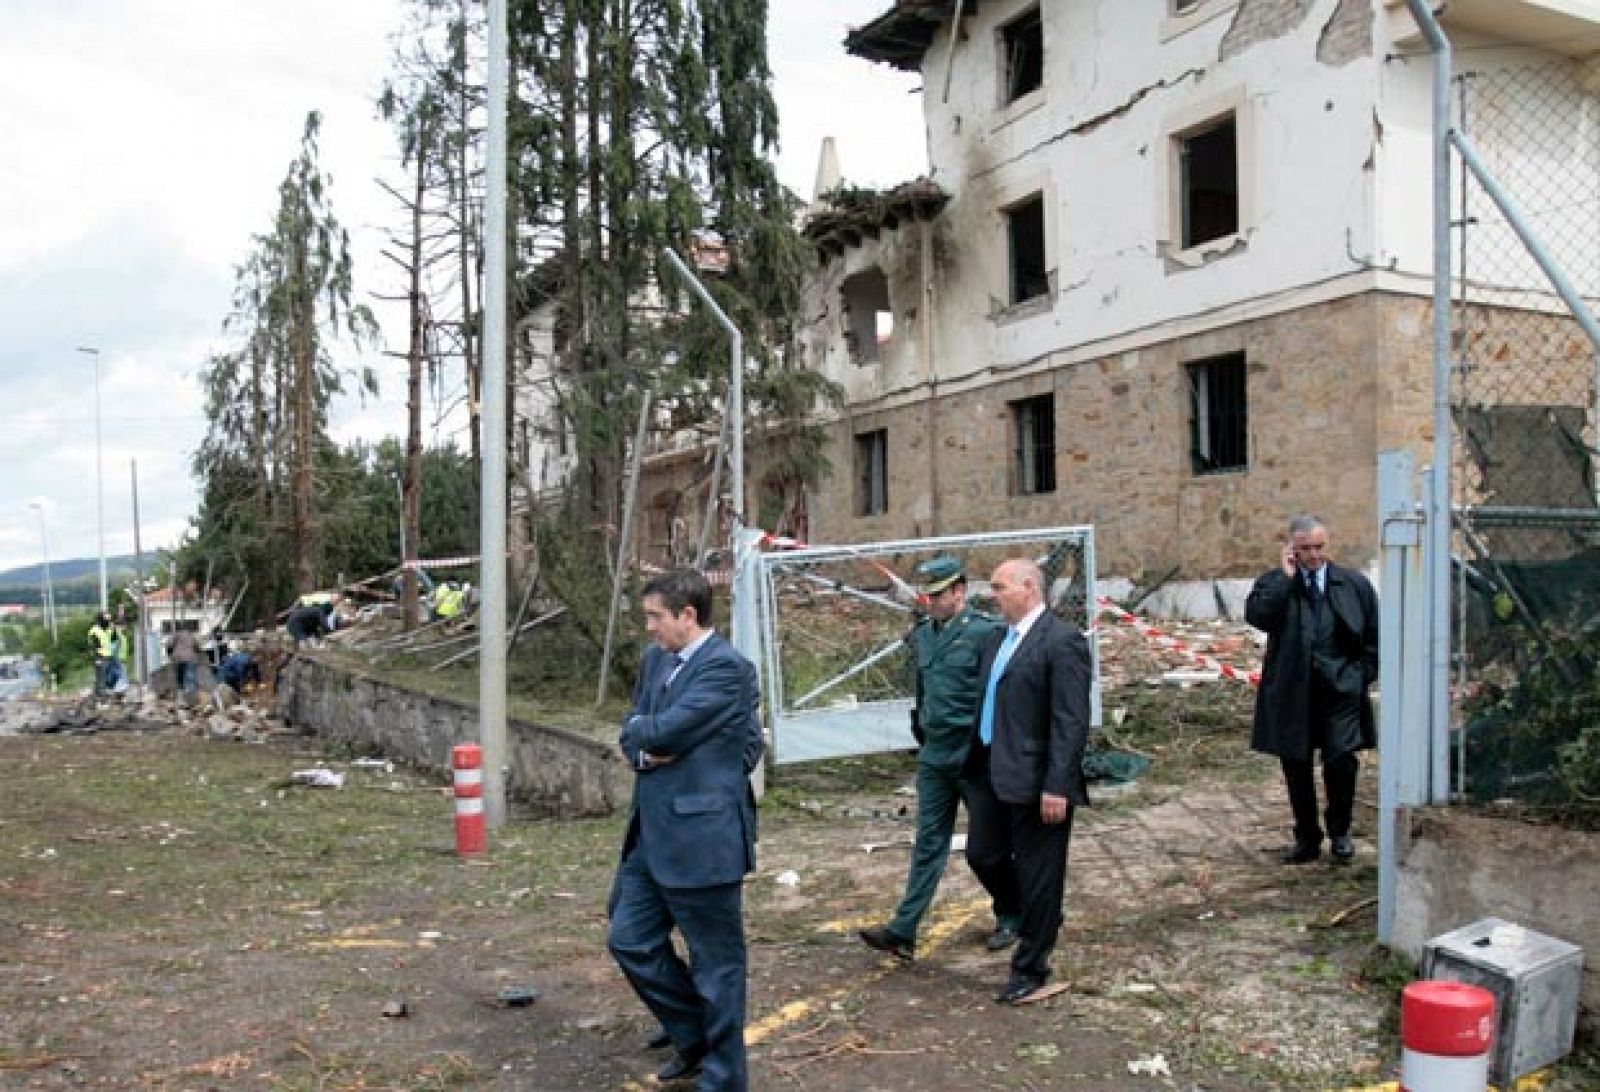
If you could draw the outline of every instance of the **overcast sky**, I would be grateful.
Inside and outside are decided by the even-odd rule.
[[[0,317],[0,570],[40,560],[42,506],[51,559],[95,557],[95,374],[100,371],[106,553],[133,552],[130,460],[137,460],[144,549],[176,544],[194,511],[196,493],[188,463],[205,430],[197,373],[208,351],[229,347],[222,330],[236,266],[250,254],[252,236],[269,227],[277,185],[294,157],[307,111],[322,112],[322,167],[332,180],[332,204],[356,243],[358,293],[394,291],[375,251],[397,219],[393,202],[373,181],[394,174],[393,137],[372,109],[402,22],[403,0],[0,0]],[[803,196],[810,196],[821,138],[835,135],[848,181],[887,185],[926,169],[917,78],[846,56],[839,44],[846,30],[886,10],[890,0],[770,0],[769,46],[782,122],[779,177]],[[400,366],[371,353],[386,389],[378,403],[337,405],[332,429],[339,440],[404,432]],[[404,315],[372,300],[394,348],[403,347]]]

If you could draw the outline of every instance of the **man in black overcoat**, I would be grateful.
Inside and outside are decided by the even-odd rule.
[[[1326,807],[1323,817],[1334,860],[1344,862],[1354,856],[1351,827],[1360,751],[1376,745],[1375,721],[1367,690],[1377,677],[1379,658],[1378,602],[1372,585],[1361,573],[1330,562],[1327,557],[1329,533],[1319,518],[1305,514],[1291,519],[1279,566],[1256,579],[1246,604],[1246,620],[1269,636],[1257,699],[1251,745],[1254,750],[1279,757],[1294,818],[1294,844],[1283,853],[1284,863],[1301,864],[1319,859],[1325,830],[1319,821],[1312,753],[1320,751]]]

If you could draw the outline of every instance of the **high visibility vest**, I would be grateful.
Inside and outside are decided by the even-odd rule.
[[[436,611],[442,617],[448,618],[458,615],[462,609],[463,593],[457,589],[443,589],[439,596]]]
[[[96,624],[89,629],[88,636],[90,642],[92,657],[99,659],[111,659],[114,654],[114,636],[111,627]]]
[[[304,606],[319,606],[333,603],[333,594],[324,592],[318,593],[308,593],[298,598],[297,605]]]

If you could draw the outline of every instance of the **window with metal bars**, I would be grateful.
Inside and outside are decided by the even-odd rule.
[[[1248,431],[1246,362],[1244,353],[1234,353],[1187,364],[1186,368],[1191,404],[1191,464],[1195,475],[1241,470],[1247,466],[1247,441]]]
[[[1055,460],[1055,420],[1054,397],[1051,393],[1011,402],[1013,428],[1014,474],[1015,492],[1020,495],[1052,494],[1056,487]]]
[[[855,435],[856,515],[864,517],[887,513],[888,501],[887,457],[887,429],[879,429]]]

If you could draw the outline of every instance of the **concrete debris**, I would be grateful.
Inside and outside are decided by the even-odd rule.
[[[1127,1063],[1128,1072],[1133,1076],[1171,1077],[1170,1067],[1163,1054],[1159,1053],[1141,1058]]]
[[[331,770],[325,767],[317,767],[309,769],[294,771],[291,775],[290,779],[293,783],[325,788],[340,789],[344,786],[345,774]]]
[[[1108,689],[1131,685],[1177,685],[1240,686],[1238,682],[1219,678],[1214,668],[1204,666],[1182,652],[1160,644],[1107,613],[1100,617],[1096,635],[1102,685]],[[1153,625],[1194,652],[1244,672],[1260,671],[1265,637],[1245,622],[1222,619],[1187,620],[1155,619]]]

